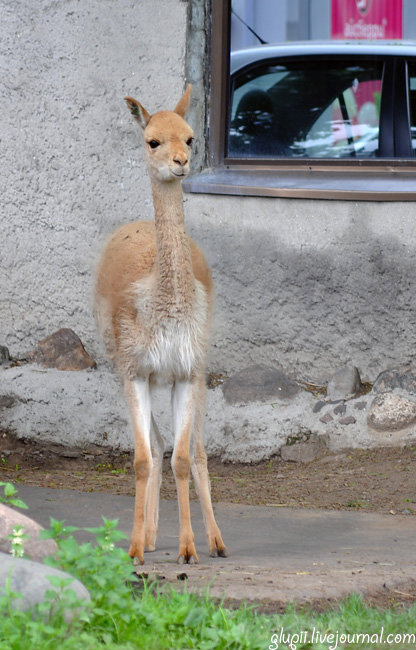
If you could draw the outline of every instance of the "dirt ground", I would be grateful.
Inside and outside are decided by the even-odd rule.
[[[325,451],[321,457],[309,463],[283,462],[279,456],[257,464],[223,463],[218,459],[210,459],[209,464],[213,501],[254,505],[285,506],[307,508],[346,509],[395,514],[416,515],[416,446],[401,448],[387,448],[368,450],[350,450],[335,454]],[[86,449],[68,448],[54,444],[39,444],[29,441],[18,440],[10,433],[0,431],[0,480],[44,487],[134,495],[133,455],[129,453],[109,453],[103,448],[90,446]],[[176,499],[176,489],[169,458],[165,458],[161,494],[163,499]],[[196,494],[192,486],[191,499],[197,499]]]

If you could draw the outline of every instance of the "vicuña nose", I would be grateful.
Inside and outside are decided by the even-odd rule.
[[[173,159],[174,163],[175,163],[181,166],[185,166],[187,164],[188,160],[185,154],[180,154],[178,153],[174,155]]]

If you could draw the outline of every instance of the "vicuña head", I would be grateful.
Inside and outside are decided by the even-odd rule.
[[[173,111],[160,111],[152,115],[136,100],[130,97],[124,98],[134,118],[143,130],[145,145],[146,158],[151,176],[158,181],[167,182],[183,178],[189,173],[190,167],[191,146],[193,141],[193,131],[184,119],[189,106],[192,85],[188,85],[186,91]]]

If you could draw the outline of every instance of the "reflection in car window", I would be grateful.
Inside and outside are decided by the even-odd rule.
[[[409,91],[410,118],[411,137],[412,145],[412,149],[416,154],[416,63],[410,63],[408,67]]]
[[[316,60],[301,61],[297,60],[293,62],[286,61],[283,65],[264,64],[236,74],[232,80],[231,95],[231,107],[228,134],[228,155],[235,158],[300,157],[316,158],[373,157],[377,154],[383,63],[377,60],[364,62]]]

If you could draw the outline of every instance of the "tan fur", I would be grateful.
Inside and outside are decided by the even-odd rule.
[[[203,511],[210,554],[226,556],[227,552],[213,514],[206,458],[202,438],[202,426],[205,403],[205,358],[209,335],[213,290],[211,274],[201,251],[185,232],[181,179],[188,174],[193,132],[184,119],[191,99],[189,86],[173,112],[163,110],[151,116],[139,102],[130,97],[126,98],[128,107],[143,130],[146,159],[151,179],[156,222],[138,222],[127,224],[118,229],[109,240],[98,267],[95,302],[96,318],[108,351],[122,380],[132,419],[135,441],[136,501],[130,555],[143,563],[143,551],[155,549],[158,522],[159,494],[163,453],[162,441],[151,412],[151,384],[158,382],[172,384],[172,413],[175,438],[172,465],[177,485],[180,517],[179,562],[197,562],[189,508],[189,473],[192,468]]]

